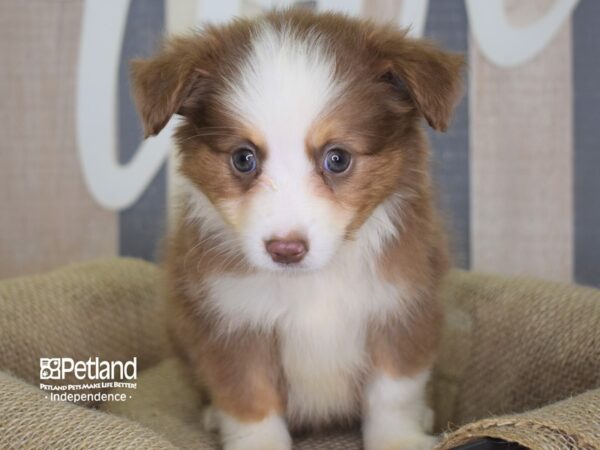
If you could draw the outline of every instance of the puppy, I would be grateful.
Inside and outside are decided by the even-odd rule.
[[[339,15],[292,10],[275,12],[254,20],[239,19],[222,26],[208,26],[188,36],[169,39],[156,57],[132,62],[133,93],[148,137],[159,133],[174,113],[183,116],[174,136],[180,153],[183,205],[170,241],[167,262],[169,285],[169,328],[175,347],[208,396],[224,449],[291,449],[290,430],[350,424],[361,420],[365,446],[367,450],[429,449],[435,440],[426,434],[432,417],[423,397],[438,342],[442,313],[436,292],[447,266],[445,240],[434,208],[428,169],[429,152],[420,121],[423,117],[434,129],[445,130],[461,90],[462,56],[446,53],[427,42],[410,39],[397,29]]]

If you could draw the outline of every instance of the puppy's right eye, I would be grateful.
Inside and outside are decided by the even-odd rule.
[[[255,171],[257,166],[256,156],[254,151],[249,147],[241,147],[234,151],[231,158],[232,164],[236,170],[242,173],[249,173]]]

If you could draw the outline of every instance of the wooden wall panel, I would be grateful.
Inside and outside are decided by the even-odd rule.
[[[471,90],[470,123],[472,219],[472,269],[507,274],[527,274],[566,281],[571,280],[573,264],[572,185],[572,101],[571,26],[568,20],[551,43],[534,59],[518,67],[508,69],[495,66],[482,55],[472,38],[470,44]],[[548,6],[548,2],[538,0],[526,2],[510,2],[507,9],[517,23],[524,23],[522,15],[534,21]]]
[[[77,156],[75,134],[75,103],[77,56],[81,21],[82,5],[81,1],[1,0],[0,5],[0,97],[2,104],[0,111],[0,178],[2,185],[0,192],[0,278],[45,270],[65,263],[103,256],[115,255],[117,251],[117,222],[115,213],[105,210],[95,203],[87,191]]]

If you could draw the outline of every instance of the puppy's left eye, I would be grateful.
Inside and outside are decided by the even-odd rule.
[[[350,165],[351,161],[351,156],[349,152],[340,148],[333,148],[328,150],[325,156],[323,163],[324,169],[330,172],[338,174],[343,172],[347,170]]]
[[[242,173],[248,173],[252,172],[256,170],[257,164],[255,152],[251,148],[247,147],[241,147],[234,151],[231,158],[234,168],[238,171]]]

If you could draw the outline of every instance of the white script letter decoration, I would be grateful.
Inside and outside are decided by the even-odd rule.
[[[129,6],[129,0],[112,1],[94,0],[85,0],[78,67],[76,111],[78,152],[86,183],[91,194],[98,203],[107,209],[116,210],[124,209],[134,204],[147,187],[166,159],[169,148],[174,121],[173,118],[158,136],[142,142],[130,162],[121,166],[117,158],[117,96],[118,68]]]
[[[469,22],[475,39],[485,57],[493,63],[503,67],[513,67],[524,63],[534,57],[546,46],[569,16],[579,0],[557,0],[544,16],[529,25],[523,26],[514,26],[510,24],[505,9],[504,0],[466,0]]]
[[[84,7],[77,79],[76,114],[76,129],[78,153],[86,184],[93,198],[103,207],[113,210],[125,209],[134,204],[148,186],[166,159],[171,145],[171,134],[177,119],[172,119],[158,136],[142,141],[132,159],[126,164],[119,164],[117,141],[117,95],[119,63],[130,1],[85,0]],[[503,0],[465,0],[471,29],[475,39],[485,57],[498,66],[512,67],[525,63],[543,50],[570,15],[579,0],[557,0],[544,16],[529,25],[521,27],[510,25]],[[241,12],[243,0],[225,0],[221,2],[197,0],[195,21],[222,22]],[[414,37],[423,36],[429,0],[403,0],[399,22],[402,27],[411,26],[410,34]],[[336,10],[355,15],[360,14],[361,0],[323,0],[316,2],[319,10]],[[293,0],[255,0],[259,7],[289,5]]]

